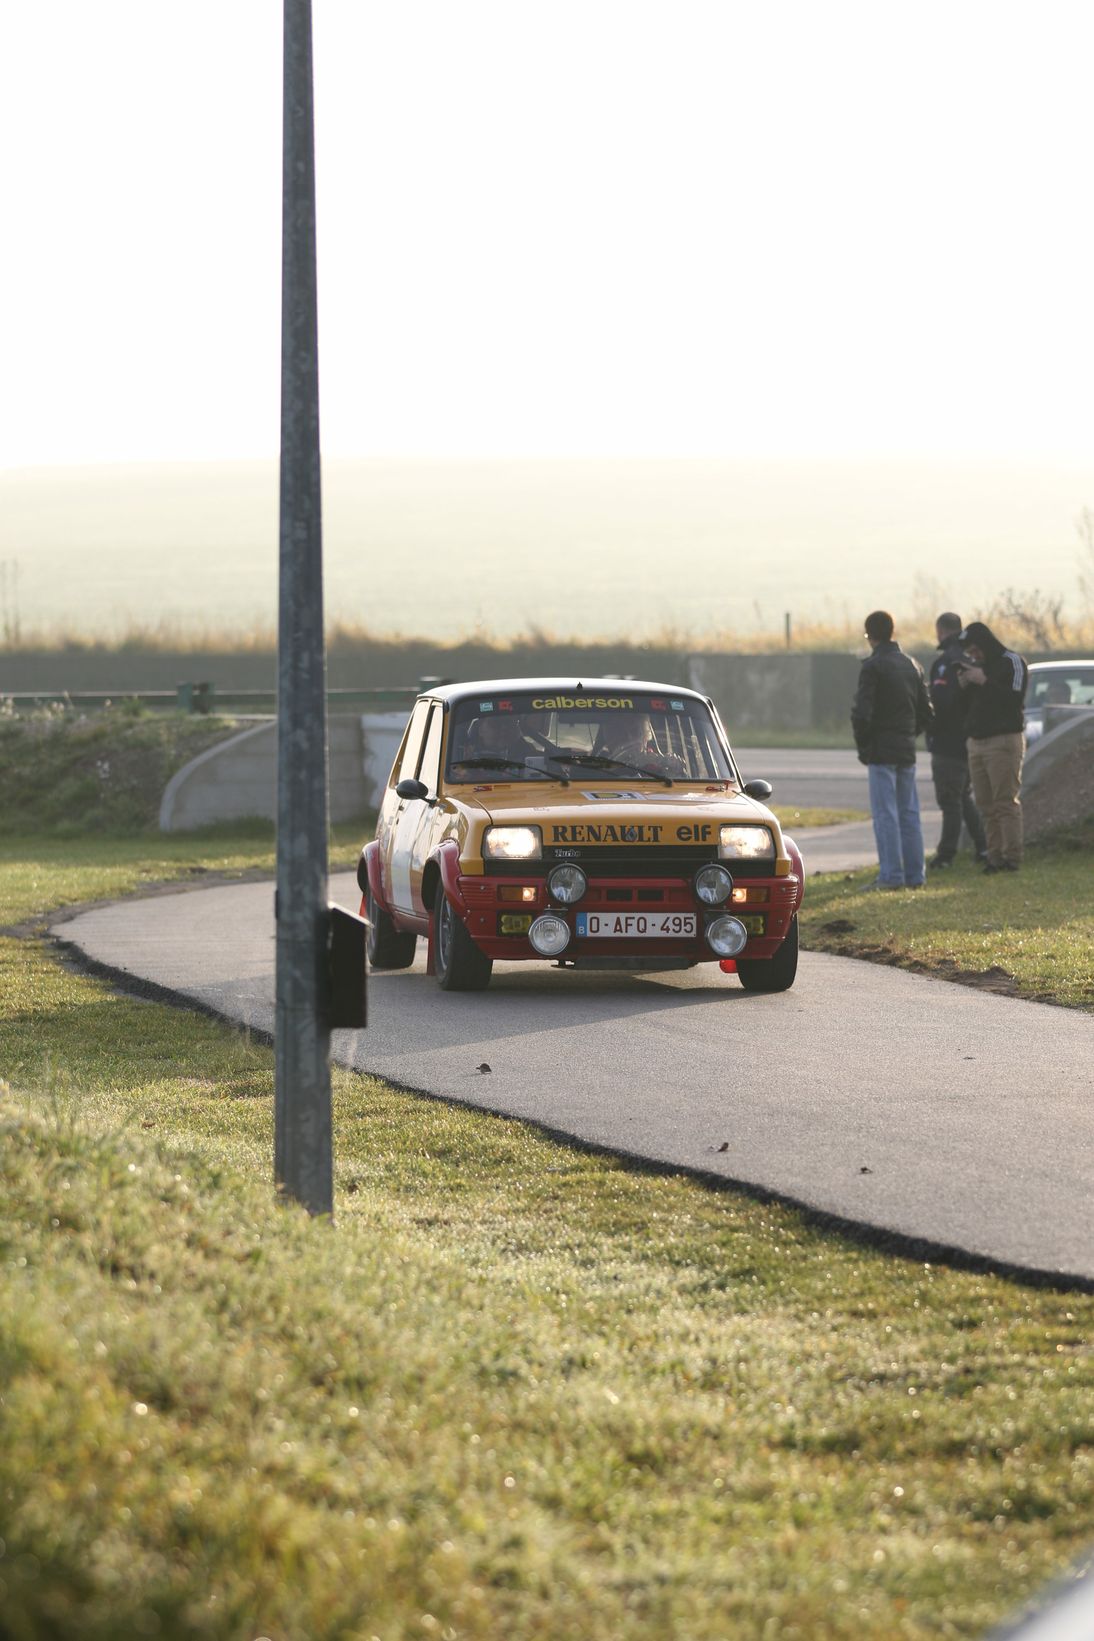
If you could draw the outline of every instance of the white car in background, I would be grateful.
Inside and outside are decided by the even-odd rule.
[[[1044,709],[1049,706],[1084,706],[1094,708],[1094,659],[1068,661],[1064,660],[1030,664],[1025,710],[1025,731],[1027,743],[1032,743],[1044,734]]]

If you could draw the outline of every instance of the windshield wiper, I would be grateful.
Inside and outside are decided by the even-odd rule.
[[[539,766],[520,759],[510,759],[494,755],[477,755],[466,758],[454,760],[453,767],[465,767],[498,770],[528,770],[542,779],[548,776],[547,770]],[[566,775],[558,774],[559,784],[570,785],[570,780]]]
[[[635,774],[660,781],[671,787],[674,783],[672,777],[658,770],[621,760],[599,755],[579,754],[566,760],[572,764],[578,764],[584,767],[620,769]]]

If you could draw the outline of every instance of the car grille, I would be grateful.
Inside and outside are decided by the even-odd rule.
[[[550,846],[544,847],[542,860],[532,862],[506,861],[486,861],[485,872],[488,877],[517,877],[527,880],[544,876],[551,866],[561,862],[573,862],[580,865],[590,879],[602,879],[615,877],[690,878],[701,864],[720,859],[715,845],[683,846],[669,849],[637,845],[616,850],[602,847],[558,849]],[[771,878],[775,865],[770,859],[757,861],[724,861],[734,879]]]

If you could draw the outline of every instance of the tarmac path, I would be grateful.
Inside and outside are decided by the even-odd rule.
[[[815,807],[869,812],[868,775],[853,749],[742,748],[734,753],[745,779],[765,778],[774,786],[771,802],[782,808]],[[803,848],[808,873],[846,871],[876,863],[877,858],[872,823],[868,820],[807,831],[796,829],[791,821],[786,828]],[[936,806],[928,756],[917,758],[917,785],[927,857],[934,852],[941,829],[941,815]]]
[[[1094,1280],[1094,1017],[848,959],[804,953],[796,986],[784,995],[747,994],[713,965],[662,975],[582,973],[533,964],[498,964],[486,993],[446,995],[424,972],[424,941],[414,970],[370,976],[368,1030],[334,1033],[335,1058],[406,1087],[530,1121],[593,1145],[765,1189],[849,1221],[1021,1269]],[[120,902],[56,923],[53,934],[112,971],[190,998],[232,1020],[273,1032],[273,885],[254,883]],[[359,900],[352,874],[332,878],[331,898],[355,909]]]

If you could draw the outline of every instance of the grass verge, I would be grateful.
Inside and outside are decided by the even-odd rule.
[[[149,712],[129,700],[89,717],[59,703],[26,713],[6,712],[0,699],[0,787],[6,796],[0,821],[0,835],[45,832],[58,836],[134,833],[156,826],[161,797],[171,775],[199,753],[233,733],[236,726],[224,718],[194,716],[178,712]]]
[[[886,1257],[788,1210],[560,1146],[528,1128],[334,1073],[339,1221],[335,1230],[271,1201],[272,1058],[267,1048],[198,1015],[131,1000],[61,966],[40,940],[0,940],[0,1066],[10,1085],[0,1100],[0,1518],[3,1633],[13,1638],[234,1637],[655,1638],[976,1636],[1079,1553],[1094,1529],[1089,1296]],[[103,861],[104,842],[74,844],[62,883],[82,901],[199,864],[227,872],[261,867],[263,839],[239,836],[194,862],[170,838]],[[27,921],[62,879],[28,847],[0,863],[4,919]]]
[[[1029,848],[1021,872],[987,877],[968,856],[960,856],[952,868],[929,876],[925,890],[879,893],[870,890],[877,869],[810,877],[799,919],[804,943],[811,949],[889,963],[1003,993],[1094,1010],[1094,904],[1085,889],[1094,868],[1094,822]]]
[[[813,807],[794,808],[789,806],[769,805],[785,829],[801,830],[819,828],[867,820],[869,814],[859,810]]]

